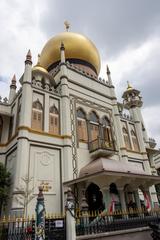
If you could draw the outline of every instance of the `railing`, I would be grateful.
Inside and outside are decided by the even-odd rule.
[[[21,217],[17,218],[13,217],[14,218],[7,217],[9,218],[2,217],[4,218],[0,220],[0,240],[35,240],[35,232],[36,230],[35,225],[35,221],[34,217],[25,219],[26,218]],[[63,215],[57,214],[59,215],[47,215],[45,219],[45,240],[65,240],[66,238],[66,225],[65,216]]]
[[[150,223],[159,223],[160,221],[160,209],[159,209],[148,212],[146,211],[136,211],[124,212],[118,211],[120,212],[115,212],[112,214],[102,213],[96,214],[98,213],[88,213],[88,212],[77,214],[77,219],[76,230],[77,236],[84,235],[96,234],[101,233],[114,231],[130,229],[144,227],[149,226]]]
[[[11,220],[10,216],[8,219],[4,218],[2,220],[0,223],[0,239],[7,240],[17,239],[17,240],[21,239],[30,240],[34,240],[35,238],[35,221],[36,220],[27,218],[28,219],[22,218],[12,218]]]
[[[114,150],[114,145],[112,141],[109,142],[104,139],[98,137],[98,138],[90,142],[89,143],[89,151],[92,152],[99,149],[108,150]]]

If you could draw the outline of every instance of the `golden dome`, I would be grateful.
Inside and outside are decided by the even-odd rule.
[[[77,33],[69,32],[63,32],[50,39],[46,44],[42,50],[40,57],[40,65],[47,69],[53,64],[59,63],[57,62],[60,61],[60,47],[62,42],[63,42],[65,49],[65,54],[66,60],[72,59],[73,60],[79,60],[83,62],[87,63],[93,67],[97,74],[99,74],[100,68],[100,57],[98,51],[95,46],[89,39],[82,35]]]

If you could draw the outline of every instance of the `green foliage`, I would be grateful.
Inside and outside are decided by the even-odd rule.
[[[10,173],[6,170],[5,166],[1,163],[0,164],[0,214],[1,216],[2,207],[6,205],[7,203],[7,202],[9,195],[9,189],[11,181],[10,177]]]

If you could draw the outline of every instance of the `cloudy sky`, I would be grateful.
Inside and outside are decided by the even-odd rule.
[[[1,31],[0,42],[0,95],[7,96],[8,92],[9,82],[15,72],[18,80],[24,69],[24,61],[27,50],[31,49],[34,63],[36,63],[37,55],[41,50],[47,40],[52,36],[64,30],[63,21],[68,20],[71,24],[71,31],[82,33],[90,38],[95,44],[100,52],[102,64],[101,73],[101,77],[105,77],[105,67],[107,63],[111,70],[113,82],[116,86],[116,90],[119,100],[126,86],[126,82],[129,81],[131,85],[140,90],[142,94],[144,103],[143,108],[143,114],[148,132],[150,137],[154,137],[160,147],[160,122],[158,118],[160,111],[160,21],[160,0],[114,0],[81,0],[79,1],[73,0],[0,0],[0,27]]]

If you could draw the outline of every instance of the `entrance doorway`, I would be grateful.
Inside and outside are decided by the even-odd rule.
[[[101,192],[99,187],[96,184],[92,183],[88,186],[88,187],[86,191],[86,196],[89,207],[89,211],[100,211],[104,210],[103,197],[102,192]]]

